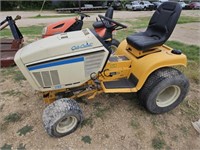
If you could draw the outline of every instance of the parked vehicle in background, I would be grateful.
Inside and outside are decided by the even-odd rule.
[[[113,0],[112,5],[112,6],[114,9],[115,10],[121,10],[122,8],[122,4],[120,0]]]
[[[179,2],[177,2],[181,5],[182,9],[186,9],[186,8],[188,4],[184,3],[186,2],[181,1]]]
[[[200,2],[192,2],[188,4],[185,8],[188,9],[200,9]]]
[[[155,11],[162,3],[160,2],[152,2],[152,3],[154,6]]]
[[[169,1],[167,0],[159,0],[159,2],[163,3]]]
[[[144,6],[142,5],[137,1],[134,1],[125,5],[126,10],[143,10]]]
[[[143,10],[153,10],[154,8],[154,4],[153,4],[148,1],[141,1],[140,4],[143,5]]]

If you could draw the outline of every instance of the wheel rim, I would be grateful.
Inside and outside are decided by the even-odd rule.
[[[160,107],[166,107],[172,104],[177,100],[180,95],[181,91],[180,87],[179,87],[175,85],[172,85],[162,90],[157,96],[156,100],[156,104]]]
[[[111,52],[113,55],[117,49],[117,46],[113,45],[110,46]]]
[[[62,133],[70,132],[70,131],[74,129],[74,128],[77,124],[78,122],[77,118],[73,116],[69,116],[69,117],[63,119],[57,124],[56,128],[57,132]]]

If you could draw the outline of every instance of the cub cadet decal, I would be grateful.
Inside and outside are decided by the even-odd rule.
[[[73,46],[72,45],[71,50],[76,50],[85,48],[90,47],[92,47],[93,43],[90,43],[86,42],[86,43],[79,45]]]

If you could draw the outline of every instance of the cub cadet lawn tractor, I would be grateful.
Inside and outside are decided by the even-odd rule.
[[[157,9],[153,15],[145,32],[138,33],[128,36],[125,40],[121,42],[115,54],[111,56],[111,51],[104,42],[96,33],[88,29],[55,35],[32,43],[22,48],[15,56],[15,62],[33,88],[43,93],[44,101],[50,104],[45,109],[43,115],[44,126],[48,134],[55,137],[61,137],[69,134],[76,130],[83,120],[83,114],[75,99],[84,96],[88,96],[88,98],[93,98],[100,93],[124,93],[137,92],[138,98],[147,110],[153,113],[158,114],[170,111],[183,101],[187,93],[189,87],[189,83],[185,76],[179,71],[172,67],[180,65],[186,66],[187,60],[186,56],[179,50],[173,49],[164,44],[171,34],[176,24],[181,12],[181,8],[179,4],[171,2],[165,2]],[[110,22],[108,26],[105,24],[106,28],[109,28],[111,23],[115,28],[125,26],[120,23],[106,17],[99,15],[100,19]]]

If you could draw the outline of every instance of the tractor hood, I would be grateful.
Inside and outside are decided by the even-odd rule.
[[[32,43],[22,48],[19,52],[23,62],[25,64],[33,63],[37,61],[44,61],[44,59],[50,59],[53,57],[57,57],[64,55],[74,55],[74,53],[80,53],[85,50],[92,48],[100,47],[102,45],[98,40],[91,32],[88,28],[83,30],[72,32],[70,32],[59,34],[42,39]]]
[[[102,70],[106,63],[109,55],[109,52],[103,45],[89,29],[84,29],[84,30],[65,33],[60,34],[56,35],[43,39],[37,41],[26,46],[19,50],[15,56],[15,62],[23,74],[32,86],[35,89],[39,91],[46,91],[65,88],[70,88],[79,86],[91,79],[91,75],[98,74],[98,72]]]

